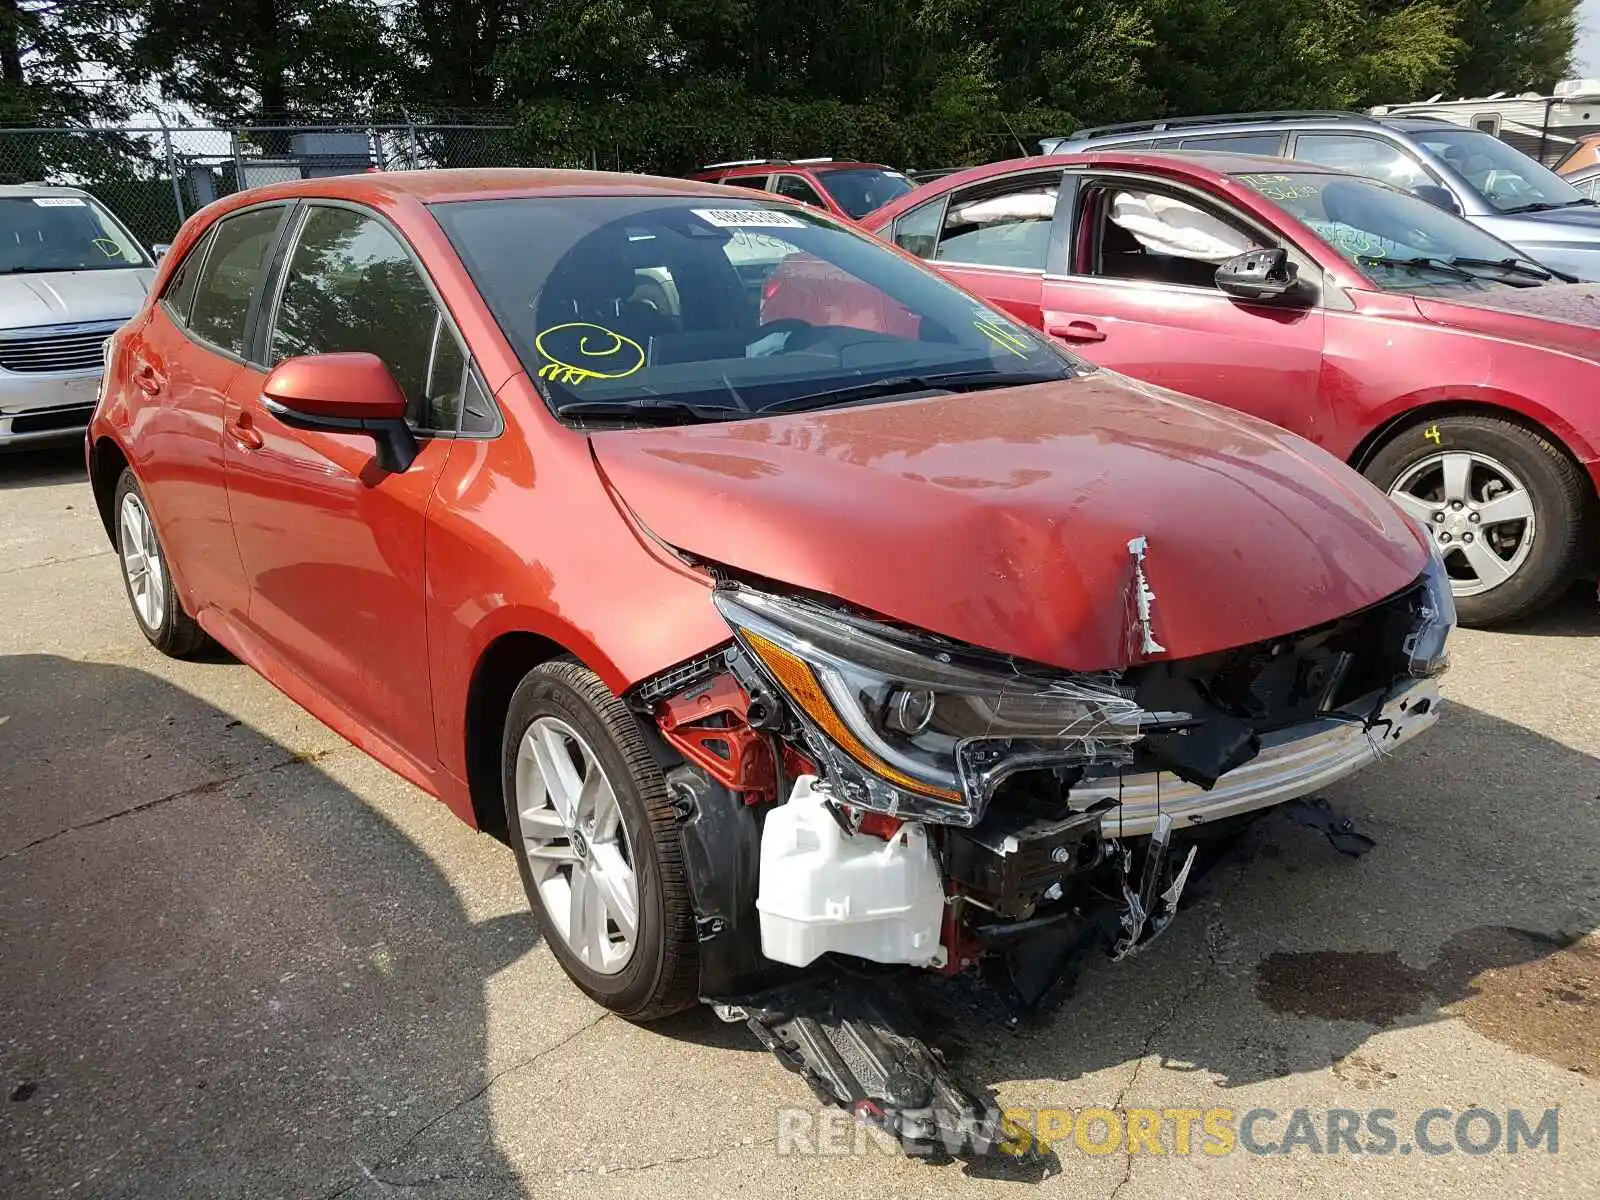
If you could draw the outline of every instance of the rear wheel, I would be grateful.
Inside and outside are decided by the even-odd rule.
[[[1580,564],[1589,491],[1583,472],[1556,445],[1528,427],[1495,416],[1460,414],[1410,426],[1384,445],[1369,463],[1364,473],[1431,533],[1444,558],[1461,621],[1469,625],[1493,625],[1529,615],[1558,597],[1572,581]]]
[[[510,701],[502,745],[502,774],[508,829],[529,900],[548,945],[572,980],[598,1003],[632,1020],[651,1021],[691,1007],[698,999],[698,966],[692,908],[682,862],[675,813],[667,798],[664,780],[635,718],[594,673],[568,658],[536,666],[523,680]]]
[[[207,635],[182,606],[144,494],[131,469],[123,469],[114,496],[116,543],[125,588],[138,625],[150,643],[163,653],[176,658],[191,658],[210,644]]]

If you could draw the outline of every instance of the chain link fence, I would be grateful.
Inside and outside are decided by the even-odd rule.
[[[215,127],[0,128],[0,184],[45,183],[81,187],[105,203],[147,245],[170,241],[186,218],[215,199],[251,187],[288,180],[380,170],[531,165],[514,148],[511,125],[471,124],[354,124]]]

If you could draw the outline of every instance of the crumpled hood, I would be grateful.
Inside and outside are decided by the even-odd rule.
[[[1600,361],[1600,340],[1593,331],[1600,329],[1600,283],[1577,283],[1523,288],[1506,286],[1480,293],[1444,296],[1415,296],[1420,313],[1436,323],[1545,346]]]
[[[134,268],[0,275],[0,328],[23,328],[47,325],[129,319],[143,304],[155,272],[151,268]]]
[[[1134,616],[1131,538],[1147,538],[1146,579],[1153,592],[1152,632],[1171,657],[1189,657],[1292,632],[1336,618],[1393,594],[1420,575],[1426,556],[1416,534],[1383,496],[1334,458],[1273,426],[1102,370],[1073,381],[720,424],[598,432],[590,436],[599,467],[624,502],[657,537],[700,558],[831,596],[950,638],[1062,668],[1092,670],[1128,665]],[[640,620],[650,620],[647,598],[641,598]]]

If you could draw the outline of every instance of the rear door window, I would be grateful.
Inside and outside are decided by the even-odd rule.
[[[213,229],[203,236],[184,258],[172,275],[163,294],[162,300],[172,317],[183,325],[188,323],[199,276],[216,233]]]
[[[1059,171],[975,186],[952,195],[946,208],[934,256],[939,262],[1042,271],[1047,270],[1051,234],[1061,179]]]
[[[223,219],[214,232],[212,244],[194,288],[188,325],[193,334],[238,357],[245,356],[247,322],[284,207],[280,206],[254,209]]]
[[[1278,157],[1283,154],[1284,134],[1264,132],[1242,134],[1212,135],[1184,138],[1181,143],[1181,148],[1187,150],[1202,150]]]

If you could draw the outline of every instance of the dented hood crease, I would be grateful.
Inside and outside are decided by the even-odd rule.
[[[954,639],[1064,669],[1095,670],[1128,665],[1134,572],[1128,541],[1145,536],[1153,632],[1170,657],[1189,657],[1277,636],[1337,618],[1400,590],[1420,574],[1425,556],[1417,535],[1383,496],[1335,458],[1279,429],[1229,411],[1102,371],[1059,383],[724,423],[591,433],[597,465],[629,508],[657,537],[697,557],[820,593]]]

